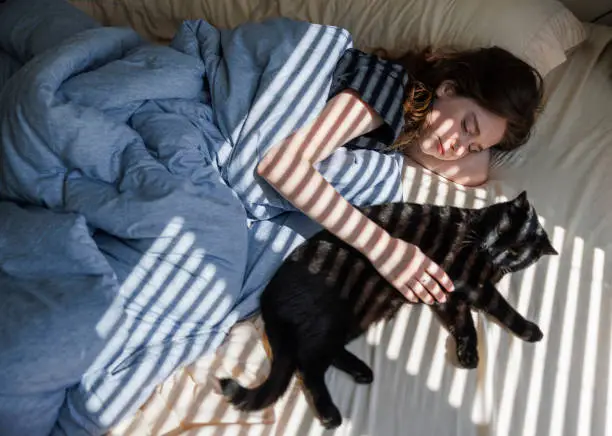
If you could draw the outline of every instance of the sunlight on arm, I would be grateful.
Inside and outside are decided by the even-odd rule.
[[[385,232],[356,209],[333,188],[313,166],[330,155],[333,151],[351,139],[379,127],[383,120],[375,113],[352,92],[342,92],[331,100],[319,116],[309,125],[296,132],[268,151],[257,167],[258,174],[263,177],[285,197],[306,214],[336,235],[359,250],[371,251],[374,256],[380,256],[389,237]]]

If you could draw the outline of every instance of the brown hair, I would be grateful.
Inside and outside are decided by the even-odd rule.
[[[537,70],[504,49],[495,46],[465,51],[433,51],[429,49],[418,52],[411,52],[394,61],[403,65],[409,73],[411,79],[407,87],[404,105],[405,113],[405,133],[400,143],[405,144],[417,138],[435,97],[435,91],[445,80],[453,83],[456,95],[473,99],[482,107],[507,120],[507,127],[502,141],[494,147],[501,150],[513,150],[527,141],[542,103],[543,95],[542,77]]]

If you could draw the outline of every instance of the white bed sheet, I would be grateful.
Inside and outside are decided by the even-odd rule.
[[[524,188],[541,216],[560,256],[544,260],[529,270],[502,281],[500,287],[521,313],[538,322],[546,336],[538,345],[522,343],[486,319],[476,316],[480,339],[481,364],[477,370],[469,371],[454,368],[446,359],[447,336],[425,307],[405,308],[394,321],[377,325],[348,347],[374,368],[375,380],[371,386],[359,386],[338,370],[329,370],[327,379],[332,395],[346,419],[342,427],[334,432],[325,432],[312,415],[298,387],[294,385],[274,409],[252,415],[239,414],[225,405],[215,390],[211,375],[240,374],[243,382],[258,383],[268,370],[264,352],[253,323],[239,325],[220,352],[181,371],[159,388],[137,416],[117,427],[112,434],[133,435],[290,435],[452,436],[612,436],[612,295],[610,287],[612,272],[612,28],[588,25],[589,39],[573,52],[566,63],[546,77],[547,104],[534,135],[526,149],[507,167],[496,169],[485,189],[460,189],[420,170],[407,168],[406,199],[413,201],[479,206],[511,197]]]

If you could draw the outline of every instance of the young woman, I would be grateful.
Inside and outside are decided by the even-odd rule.
[[[313,166],[341,146],[374,148],[383,151],[397,148],[421,165],[456,183],[469,186],[482,184],[487,178],[491,151],[513,150],[527,140],[542,99],[542,80],[536,70],[502,48],[493,47],[453,53],[410,53],[395,63],[351,49],[344,54],[336,69],[328,104],[316,119],[270,149],[258,165],[258,172],[287,199],[313,219],[364,254],[385,278],[412,302],[419,298],[429,304],[445,300],[445,291],[453,291],[453,285],[444,271],[415,246],[394,238],[362,214],[337,193]]]

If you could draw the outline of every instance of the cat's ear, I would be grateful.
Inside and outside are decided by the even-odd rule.
[[[545,255],[558,255],[558,253],[552,245],[548,239],[545,239],[542,245],[542,254]]]
[[[527,195],[526,191],[522,191],[513,201],[513,204],[518,207],[524,207],[528,205]]]

